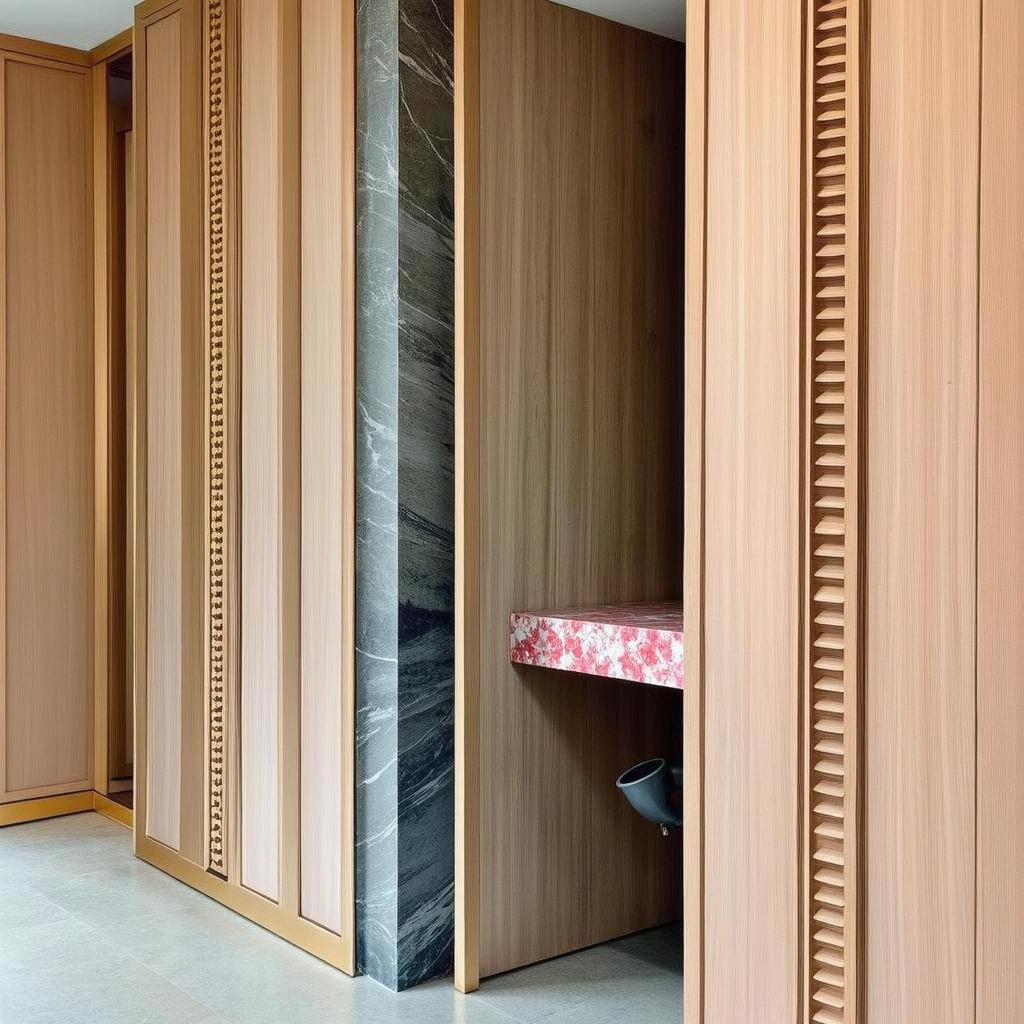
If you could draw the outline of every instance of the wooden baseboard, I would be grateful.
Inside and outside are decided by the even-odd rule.
[[[97,792],[94,792],[92,809],[98,813],[130,829],[133,828],[134,815],[133,810]]]
[[[94,793],[91,789],[82,792],[11,802],[0,806],[0,827],[30,822],[65,815],[94,810]]]
[[[157,841],[136,833],[135,840],[136,856],[314,956],[350,975],[355,974],[353,941],[321,928],[309,921],[285,913],[278,905],[251,891],[231,884],[219,877],[208,872]]]
[[[229,884],[161,844],[145,836],[136,835],[134,852],[141,859],[309,953],[350,975],[355,974],[353,941],[328,931],[311,922],[285,913],[279,906],[248,890]],[[0,806],[0,826],[30,822],[63,815],[95,811],[129,828],[133,828],[133,811],[92,790],[79,793],[21,801]]]
[[[65,815],[94,811],[129,828],[133,827],[133,811],[95,791],[86,790],[76,793],[17,801],[0,805],[0,827],[37,821]]]

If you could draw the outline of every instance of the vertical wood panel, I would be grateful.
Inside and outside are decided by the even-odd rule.
[[[705,363],[706,229],[705,206],[708,173],[707,154],[707,46],[708,0],[691,0],[687,7],[685,127],[686,147],[684,228],[685,232],[684,433],[683,485],[684,503],[684,725],[683,742],[684,852],[683,875],[684,1019],[687,1024],[704,1024],[705,871],[704,824],[704,685],[705,443]]]
[[[1024,176],[1024,63],[1024,8],[1018,0],[985,0],[982,56],[979,416],[977,758],[977,1022],[1024,1020],[1024,973],[1019,969],[1024,953],[1024,784],[1021,779],[1021,743],[1024,736],[1024,688],[1021,674],[1024,661],[1024,524],[1020,511],[1024,504],[1024,333],[1024,197],[1020,184]]]
[[[332,0],[304,0],[302,11],[302,426],[301,823],[301,915],[339,933],[343,926],[343,841],[354,841],[343,820],[350,812],[351,764],[343,765],[346,725],[352,701],[354,482],[353,415],[354,377],[353,244],[354,190],[351,140],[354,129],[354,15],[349,5]]]
[[[802,36],[799,4],[715,3],[708,15],[707,255],[705,406],[704,729],[705,847],[715,866],[705,874],[705,1014],[708,1022],[791,1021],[799,1016],[799,782],[801,402],[801,101]]]
[[[294,874],[281,861],[297,854],[294,834],[282,817],[298,813],[297,770],[298,748],[298,407],[298,217],[297,0],[244,0],[241,7],[241,288],[244,297],[241,322],[242,376],[241,415],[242,451],[242,643],[241,658],[242,884],[272,899],[288,896],[283,887],[298,886],[297,864]]]
[[[136,474],[135,451],[135,392],[137,312],[136,300],[138,268],[137,181],[134,129],[124,134],[126,188],[125,229],[125,432],[126,446],[124,462],[125,482],[125,691],[126,716],[123,742],[128,765],[134,775],[135,703],[135,644],[133,608],[135,597],[135,478]]]
[[[203,658],[203,630],[205,526],[204,444],[205,366],[203,323],[203,222],[204,198],[202,115],[202,26],[200,11],[206,0],[179,0],[181,11],[181,56],[180,89],[181,114],[180,173],[181,197],[181,315],[182,331],[181,384],[182,526],[181,549],[182,594],[181,791],[181,853],[194,863],[204,864],[205,780],[205,696]]]
[[[5,397],[5,668],[5,796],[54,787],[89,787],[91,780],[94,510],[93,379],[89,110],[88,76],[75,71],[9,58],[3,60],[5,309],[4,325]]]
[[[146,620],[146,834],[177,850],[181,839],[182,719],[182,612],[183,590],[182,537],[182,332],[181,73],[181,13],[177,11],[145,28],[145,254],[146,490],[147,607]]]
[[[873,4],[871,17],[870,222],[868,306],[865,711],[868,1019],[915,1024],[968,1024],[974,1019],[975,751],[975,486],[978,229],[977,202],[980,0],[906,0],[898,4]]]
[[[682,51],[673,43],[538,0],[487,0],[479,5],[479,267],[470,266],[478,241],[460,240],[460,317],[470,317],[479,272],[480,329],[471,318],[460,326],[460,446],[479,453],[478,466],[460,465],[460,644],[460,758],[460,821],[460,985],[473,987],[477,950],[467,948],[479,925],[479,971],[486,976],[679,916],[679,837],[668,843],[629,810],[610,784],[617,772],[648,755],[678,751],[681,714],[677,696],[509,666],[508,615],[514,609],[679,596],[682,517],[679,496],[682,248]],[[476,67],[459,67],[461,118],[475,109]],[[461,177],[462,232],[475,223],[473,182]],[[475,61],[471,22],[459,28],[461,59]],[[463,122],[459,148],[464,159],[476,128]],[[475,153],[459,173],[475,173]],[[479,604],[466,605],[479,586]]]
[[[463,993],[477,990],[480,982],[480,781],[479,764],[480,562],[480,439],[479,434],[480,370],[480,59],[479,0],[455,0],[454,83],[455,223],[455,621],[455,987]]]
[[[180,20],[180,68],[207,67],[182,79],[179,192],[182,343],[196,346],[179,354],[181,433],[182,510],[179,590],[189,630],[205,631],[212,684],[216,644],[224,644],[219,709],[204,691],[201,643],[194,660],[190,637],[183,639],[181,700],[180,854],[136,831],[138,855],[339,968],[354,971],[352,793],[343,784],[334,788],[342,844],[310,900],[315,905],[329,889],[334,931],[300,915],[300,682],[299,675],[300,415],[300,9],[297,0],[222,1],[202,10],[196,0],[149,0],[137,9],[136,90],[140,252],[154,228],[150,156],[150,27],[171,16]],[[328,337],[350,361],[354,349],[336,328],[352,315],[352,267],[354,138],[352,81],[354,12],[345,0],[345,21],[325,6],[311,21],[309,31],[334,25],[342,33],[343,69],[333,65],[337,40],[312,39],[306,89],[327,93],[307,182],[313,203],[308,264],[310,330],[332,359]],[[166,582],[147,572],[145,538],[152,526],[140,523],[130,547],[135,570],[132,640],[138,650],[146,648],[145,589],[165,592]],[[353,778],[353,712],[350,686],[333,733],[311,731],[315,741],[333,742],[341,780]],[[148,388],[157,388],[157,374],[146,370],[146,331],[139,330],[139,344],[131,349],[135,390],[128,398],[145,427]],[[213,841],[214,777],[214,719],[222,716],[221,843]],[[135,449],[130,463],[136,502],[145,498],[147,448]],[[308,445],[317,470],[337,474],[338,443],[316,452]],[[209,528],[209,574],[224,573],[220,595],[204,579],[202,537]],[[146,673],[139,672],[139,722],[148,723]],[[137,736],[140,775],[146,775],[148,728]],[[139,280],[139,309],[153,315],[143,274]],[[242,675],[241,619],[248,635],[246,674]],[[226,521],[218,544],[212,529],[218,514]],[[351,495],[351,457],[340,467]],[[345,521],[334,522],[339,535],[353,539]],[[212,629],[217,596],[223,629]],[[201,118],[200,90],[206,81],[206,116]],[[335,631],[318,642],[343,645]],[[310,802],[328,801],[332,794],[317,791]],[[136,797],[145,820],[146,789]],[[206,127],[206,163],[198,146]],[[219,491],[212,486],[217,471],[224,476]],[[210,342],[209,360],[203,360],[203,339]],[[204,465],[211,485],[204,496]]]
[[[112,354],[112,293],[113,270],[111,263],[113,224],[110,216],[112,160],[112,151],[107,68],[102,64],[91,69],[89,76],[92,104],[93,209],[94,361],[94,413],[95,451],[100,457],[94,459],[94,490],[96,498],[94,555],[94,644],[93,767],[94,788],[102,795],[109,791],[110,732],[114,712],[110,674],[111,637],[107,630],[107,616],[113,580],[108,574],[114,536],[110,528],[111,496],[108,487],[112,467],[110,440],[110,362]]]

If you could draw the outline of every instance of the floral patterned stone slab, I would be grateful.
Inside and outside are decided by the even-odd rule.
[[[683,689],[683,623],[681,602],[649,603],[601,606],[588,608],[530,613],[515,612],[510,615],[510,660],[515,663],[581,673],[677,689]]]

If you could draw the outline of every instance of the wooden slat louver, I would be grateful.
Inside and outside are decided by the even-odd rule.
[[[858,940],[857,863],[858,767],[858,595],[857,442],[858,410],[859,156],[858,0],[808,0],[807,93],[807,336],[805,378],[806,498],[805,751],[805,1010],[809,1024],[854,1024],[858,1015],[856,950]]]

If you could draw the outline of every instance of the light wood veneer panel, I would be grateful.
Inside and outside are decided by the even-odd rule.
[[[344,760],[353,699],[354,457],[354,226],[353,149],[354,115],[353,16],[350,6],[333,0],[304,0],[302,10],[302,440],[301,808],[301,915],[339,933],[347,917],[342,897],[344,842],[353,843],[349,819],[353,789],[352,764]]]
[[[147,796],[145,820],[146,834],[178,850],[181,830],[182,682],[182,602],[183,598],[182,531],[182,339],[181,66],[181,14],[177,11],[145,28],[146,290],[145,326],[147,418],[146,423],[147,504],[146,509],[147,578],[146,689]]]
[[[479,878],[468,879],[476,856],[462,860],[461,943],[472,942],[479,921],[479,973],[488,975],[680,917],[680,837],[667,840],[632,812],[613,787],[617,773],[637,760],[657,754],[679,755],[681,715],[679,695],[509,665],[508,617],[511,610],[679,596],[681,585],[681,516],[682,52],[675,44],[538,0],[481,0],[479,5],[480,103],[480,332],[463,338],[463,345],[479,345],[479,377],[463,382],[463,414],[479,405],[479,420],[460,417],[462,431],[479,431],[479,546],[460,571],[478,572],[480,663],[464,663],[461,700],[467,710],[479,699],[478,764],[462,764],[463,778],[479,773],[479,805],[463,785],[462,842],[479,843]],[[472,987],[475,949],[461,959],[461,984]],[[479,882],[479,906],[466,903]],[[477,524],[462,523],[472,538]]]
[[[967,1024],[974,1019],[975,753],[975,529],[979,72],[979,0],[908,0],[871,6],[870,209],[867,358],[865,750],[866,934],[867,1019],[911,1024]]]
[[[705,204],[707,181],[707,34],[708,0],[690,0],[686,8],[687,27],[685,101],[685,220],[684,443],[684,568],[683,591],[684,633],[683,829],[684,835],[683,969],[685,978],[683,1016],[687,1024],[704,1024],[704,881],[707,868],[704,845],[704,579],[705,363],[706,233]]]
[[[1024,63],[1024,7],[1016,0],[984,0],[981,141],[981,211],[979,404],[977,768],[977,1022],[1024,1020],[1024,973],[1019,969],[1024,951],[1024,782],[1021,771],[1021,745],[1024,734],[1024,688],[1020,669],[1024,659],[1024,525],[1020,512],[1024,504],[1024,328],[1024,197],[1019,184],[1024,177]]]
[[[89,81],[85,74],[12,57],[0,58],[3,82],[4,225],[6,314],[4,319],[5,623],[5,789],[0,799],[42,789],[88,785],[91,781],[94,508],[93,383]]]
[[[750,4],[745,0],[725,0],[711,7],[708,20],[707,129],[704,558],[704,846],[709,859],[705,874],[704,988],[705,1018],[710,1023],[797,1020],[800,994],[799,694],[800,690],[801,441],[802,59],[801,11],[798,4]]]
[[[241,503],[241,830],[242,884],[276,901],[283,896],[283,884],[298,884],[298,874],[287,871],[283,860],[297,856],[296,834],[282,817],[298,813],[297,766],[298,670],[299,453],[298,448],[299,323],[298,290],[299,251],[297,62],[297,0],[243,0],[240,7],[241,199]]]

